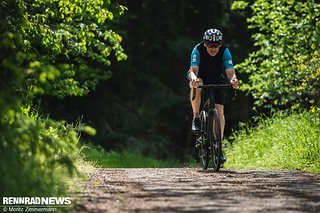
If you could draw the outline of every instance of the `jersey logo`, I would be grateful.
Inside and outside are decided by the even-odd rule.
[[[197,61],[197,57],[195,53],[192,58],[192,62],[196,62]]]

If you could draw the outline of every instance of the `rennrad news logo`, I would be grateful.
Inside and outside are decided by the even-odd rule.
[[[70,205],[72,202],[71,198],[69,197],[3,197],[2,202],[3,205]]]
[[[2,203],[1,207],[2,212],[57,212],[58,208],[65,207],[69,207],[72,203],[72,199],[69,197],[2,197]]]

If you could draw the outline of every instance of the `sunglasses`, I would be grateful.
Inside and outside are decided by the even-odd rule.
[[[211,43],[207,42],[205,43],[208,48],[217,48],[221,47],[222,44],[218,42],[214,43]]]

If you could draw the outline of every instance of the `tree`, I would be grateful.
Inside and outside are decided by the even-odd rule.
[[[319,11],[320,5],[313,0],[300,1],[298,0],[257,0],[251,1],[249,0],[243,1],[238,0],[233,3],[233,9],[240,9],[242,10],[250,8],[252,13],[251,17],[247,19],[250,28],[257,32],[253,35],[257,49],[242,63],[238,67],[241,71],[249,75],[249,81],[243,84],[242,88],[253,95],[256,106],[269,108],[276,107],[290,107],[297,108],[320,104],[319,99],[320,84],[319,80],[320,74],[319,66],[320,62],[319,57],[320,15]]]
[[[90,89],[94,89],[97,82],[110,78],[112,72],[106,69],[110,64],[110,57],[114,54],[117,60],[127,59],[120,44],[122,39],[117,33],[112,30],[112,24],[115,14],[123,14],[124,7],[117,5],[113,5],[110,1],[96,0],[90,1],[82,0],[74,1],[52,0],[42,0],[40,1],[19,1],[19,7],[23,15],[23,23],[20,27],[23,43],[23,51],[28,53],[28,57],[29,67],[26,73],[27,76],[26,87],[30,97],[37,94],[43,94],[56,96],[62,98],[69,95],[81,96],[88,93]]]

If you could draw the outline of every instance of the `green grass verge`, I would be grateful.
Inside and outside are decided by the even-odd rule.
[[[257,127],[253,128],[247,126],[234,135],[235,139],[232,144],[227,148],[226,153],[228,160],[225,164],[225,168],[244,169],[274,169],[297,170],[301,170],[311,172],[320,172],[320,120],[319,111],[313,111],[296,114],[292,114],[278,113],[271,118],[265,119],[261,118]]]
[[[97,167],[110,168],[159,168],[182,167],[187,165],[173,160],[160,160],[150,157],[145,156],[142,154],[137,152],[123,151],[119,152],[113,151],[105,151],[103,148],[90,145],[85,145],[81,152],[84,154],[86,160],[94,163]]]

